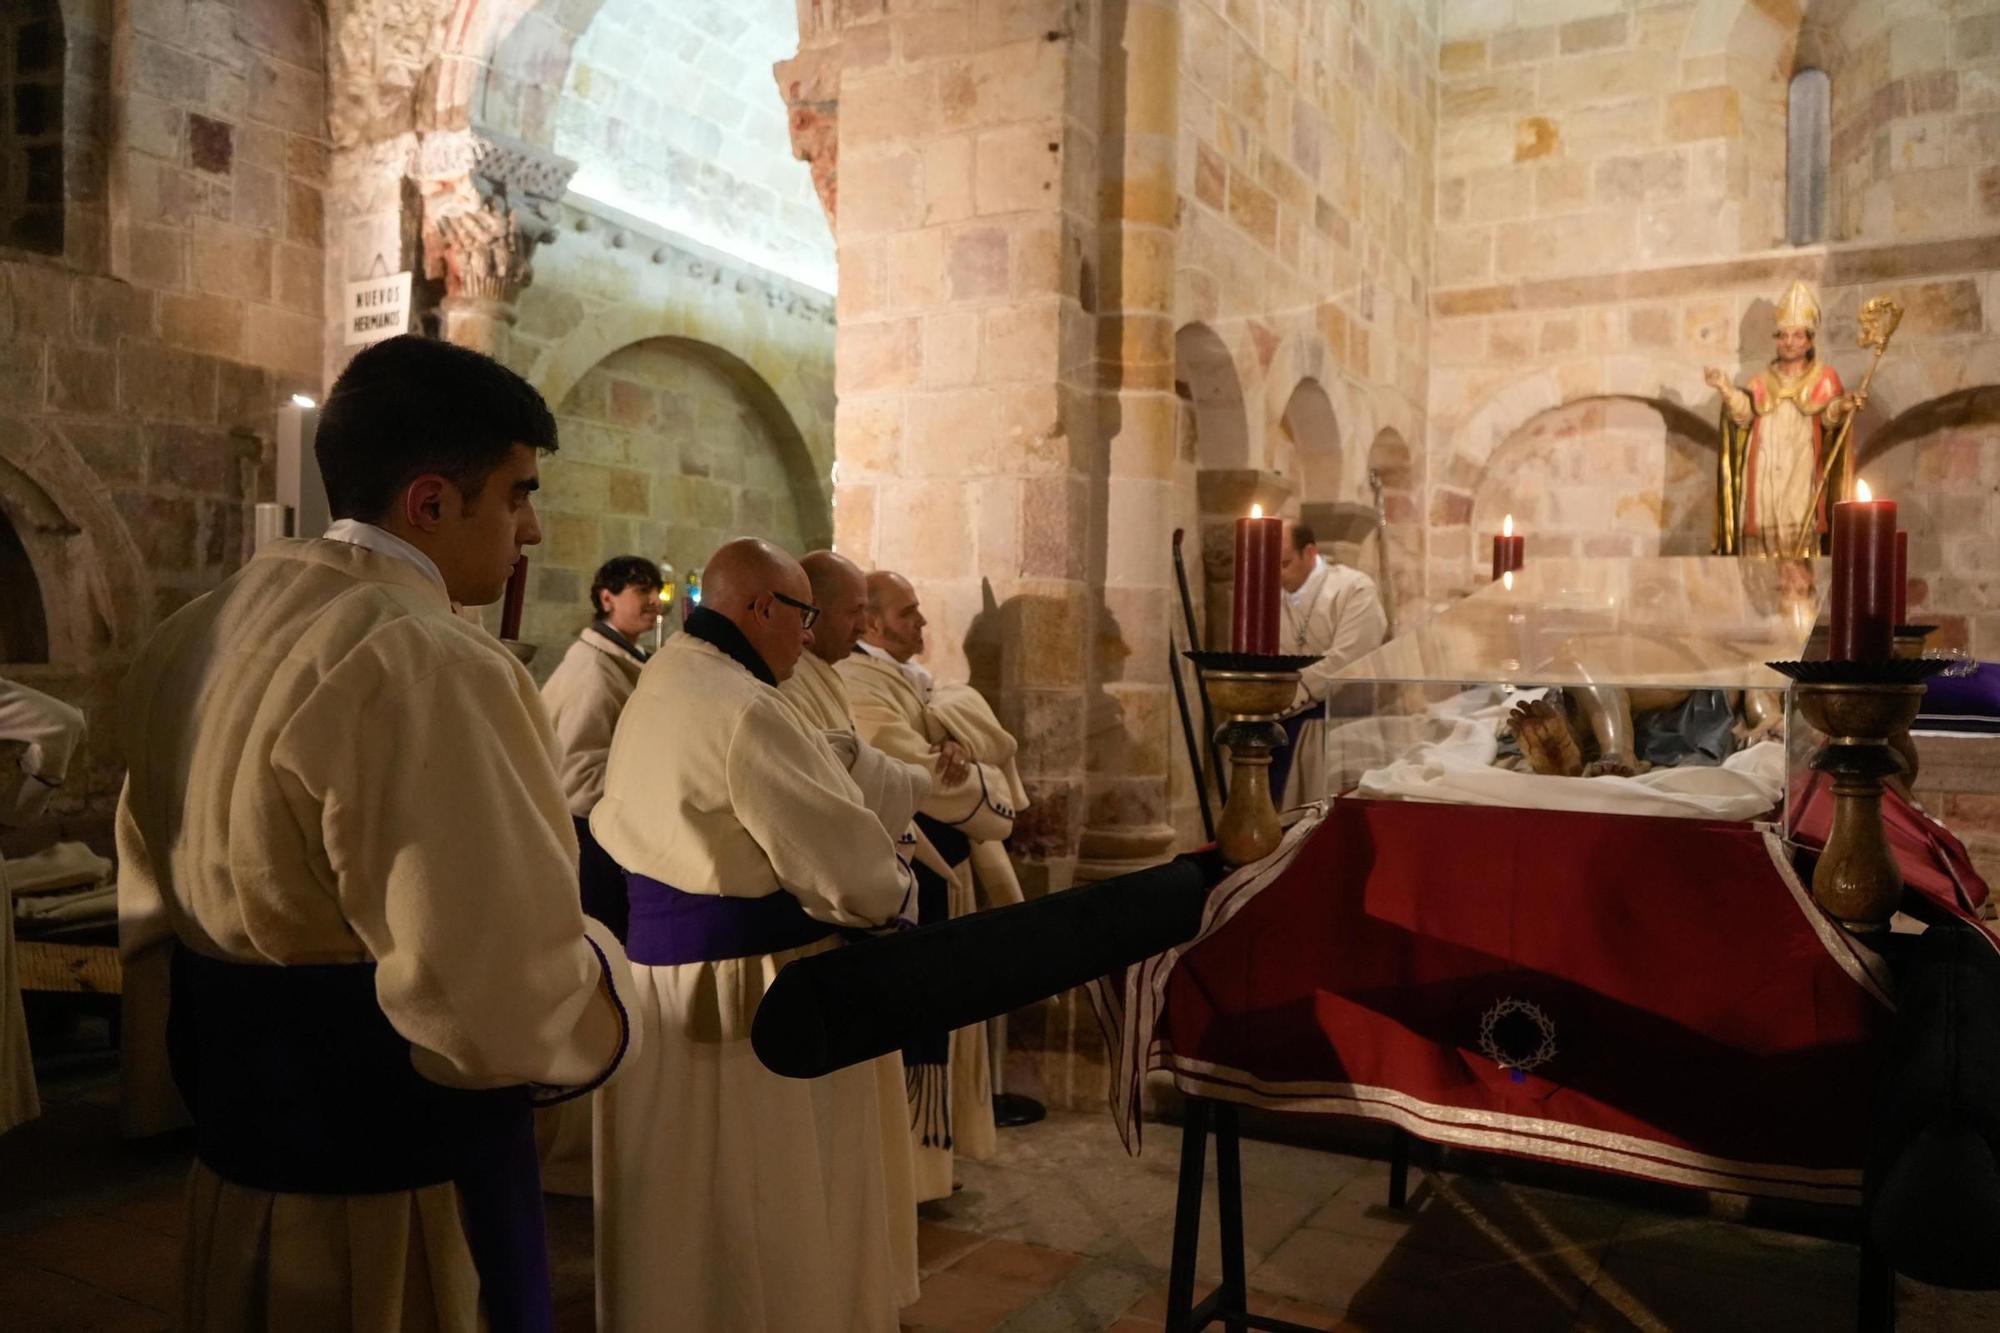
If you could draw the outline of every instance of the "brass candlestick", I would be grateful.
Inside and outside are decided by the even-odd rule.
[[[1242,866],[1274,852],[1283,836],[1268,773],[1274,751],[1288,742],[1281,720],[1291,709],[1299,683],[1300,668],[1316,659],[1310,656],[1191,652],[1186,655],[1201,668],[1212,707],[1225,719],[1215,732],[1216,742],[1229,749],[1231,764],[1229,795],[1216,829],[1217,844],[1225,863]]]
[[[1896,659],[1913,660],[1922,658],[1927,640],[1937,627],[1933,625],[1899,624],[1894,628],[1892,654]],[[1907,789],[1914,789],[1918,777],[1920,757],[1907,724],[1890,737],[1889,743],[1902,760],[1904,767],[1902,778]]]
[[[1927,659],[1894,659],[1878,662],[1830,661],[1769,663],[1773,668],[1795,680],[1799,707],[1808,722],[1828,738],[1812,766],[1832,776],[1835,805],[1826,842],[1811,881],[1814,900],[1846,929],[1858,933],[1884,930],[1900,904],[1904,881],[1889,846],[1881,809],[1882,781],[1906,767],[1892,740],[1900,733],[1905,736],[1923,701],[1925,679],[1945,664]]]

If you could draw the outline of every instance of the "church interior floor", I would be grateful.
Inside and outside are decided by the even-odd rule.
[[[1377,1160],[1248,1139],[1243,1152],[1247,1265],[1256,1308],[1313,1328],[1380,1331],[1682,1330],[1779,1332],[1852,1329],[1857,1250],[1813,1231],[1838,1233],[1841,1217],[1786,1216],[1784,1231],[1726,1219],[1700,1195],[1567,1175],[1559,1179],[1578,1193],[1548,1188],[1544,1174],[1454,1158],[1449,1172],[1412,1171],[1409,1209],[1386,1208],[1387,1167]],[[922,1210],[922,1298],[903,1312],[905,1329],[955,1333],[1162,1330],[1179,1144],[1175,1126],[1148,1124],[1142,1157],[1125,1155],[1107,1115],[1056,1115],[1033,1127],[1003,1131],[996,1161],[959,1163],[962,1191]],[[116,1137],[116,1071],[105,1055],[68,1057],[43,1069],[44,1116],[0,1137],[0,1327],[15,1333],[166,1329],[176,1302],[181,1190],[190,1147],[184,1136],[131,1144]],[[560,1330],[591,1328],[591,1219],[587,1200],[549,1200]],[[2000,1328],[2000,1293],[1954,1293],[1899,1280],[1899,1328],[1908,1333],[1963,1333]],[[1204,1220],[1199,1270],[1204,1290],[1220,1273],[1213,1206]]]

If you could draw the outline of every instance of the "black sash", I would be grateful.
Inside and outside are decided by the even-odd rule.
[[[1309,707],[1280,721],[1286,736],[1286,745],[1273,752],[1268,780],[1273,799],[1282,807],[1285,801],[1285,787],[1296,758],[1296,748],[1305,724],[1310,721],[1324,719],[1326,715],[1325,701],[1317,701]],[[1308,799],[1318,799],[1327,793],[1308,794]]]
[[[210,959],[177,944],[173,955],[168,1041],[173,1077],[195,1120],[197,1158],[221,1178],[245,1187],[284,1193],[352,1195],[394,1192],[455,1181],[487,1318],[493,1333],[545,1333],[552,1325],[551,1286],[532,1112],[526,1087],[473,1091],[448,1088],[423,1079],[410,1064],[410,1044],[393,1028],[376,999],[374,963],[280,967]]]
[[[584,914],[603,923],[622,944],[628,940],[630,909],[624,872],[595,839],[587,818],[572,816],[579,847],[579,876],[581,905]]]
[[[902,1049],[913,1126],[923,1146],[949,1149],[953,1146],[949,1083],[950,1028],[941,1027],[917,1032]],[[919,926],[930,926],[949,919],[949,882],[919,860],[911,866],[917,885],[917,916]],[[964,865],[970,856],[971,841],[957,828],[920,813],[915,819],[916,826],[928,838],[946,864],[956,869]]]

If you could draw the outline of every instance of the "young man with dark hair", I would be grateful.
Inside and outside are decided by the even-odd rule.
[[[555,448],[553,421],[533,389],[497,363],[445,344],[401,336],[360,352],[330,393],[316,444],[336,520],[325,537],[274,541],[218,588],[169,617],[142,651],[121,692],[120,715],[129,770],[118,818],[121,935],[128,980],[171,975],[167,1044],[175,1081],[194,1116],[197,1160],[189,1183],[182,1323],[190,1328],[546,1329],[552,1317],[530,1107],[602,1083],[633,1039],[621,994],[631,985],[620,945],[577,909],[576,843],[555,767],[555,741],[528,674],[492,637],[452,612],[497,599],[521,547],[541,539],[533,506],[538,454]]]

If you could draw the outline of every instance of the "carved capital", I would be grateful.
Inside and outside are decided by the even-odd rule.
[[[577,163],[538,147],[492,131],[468,129],[433,132],[420,139],[412,175],[421,193],[423,208],[422,234],[426,276],[445,279],[447,296],[481,297],[511,303],[530,280],[533,247],[555,235],[559,206]]]

